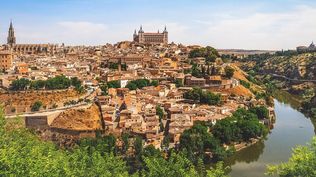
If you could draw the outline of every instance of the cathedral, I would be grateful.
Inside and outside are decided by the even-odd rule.
[[[16,40],[14,32],[14,30],[13,25],[11,20],[10,24],[9,31],[8,31],[7,44],[11,46],[15,45],[16,44]]]
[[[6,49],[8,50],[12,50],[14,52],[18,54],[53,54],[55,53],[57,49],[57,45],[49,44],[16,44],[16,40],[14,28],[11,20],[8,33]]]
[[[133,41],[135,42],[143,44],[168,44],[168,32],[166,28],[166,26],[163,32],[161,33],[160,34],[159,29],[157,33],[152,33],[144,32],[141,26],[137,34],[135,29],[135,32],[134,30]]]

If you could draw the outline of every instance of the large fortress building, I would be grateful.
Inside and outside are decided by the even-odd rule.
[[[166,26],[163,32],[161,33],[160,34],[159,29],[157,33],[152,33],[144,32],[141,26],[137,34],[135,29],[135,32],[134,30],[133,41],[135,42],[143,44],[168,44],[168,32],[166,28]]]

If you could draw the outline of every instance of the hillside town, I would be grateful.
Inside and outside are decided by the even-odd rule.
[[[65,146],[69,145],[79,139],[89,137],[95,137],[97,133],[110,134],[118,137],[127,132],[141,137],[146,145],[152,145],[156,148],[160,149],[167,136],[171,147],[176,147],[179,143],[181,134],[186,130],[191,128],[197,121],[211,122],[214,126],[217,121],[230,116],[239,108],[248,108],[252,106],[266,106],[266,100],[257,98],[254,92],[239,82],[247,82],[246,73],[239,69],[238,64],[231,62],[225,62],[219,53],[211,47],[187,46],[168,42],[168,32],[166,26],[162,33],[146,33],[141,26],[138,32],[134,32],[133,41],[126,41],[98,46],[71,46],[51,44],[17,44],[12,21],[8,32],[7,43],[0,48],[0,85],[1,89],[0,100],[4,107],[7,119],[13,119],[18,115],[24,119],[26,127],[37,130],[42,138],[51,140]],[[262,124],[269,125],[273,116],[273,107],[269,107],[269,116],[261,120]],[[203,50],[207,51],[205,56],[199,54]],[[208,98],[204,101],[202,97]],[[203,93],[199,95],[195,93]]]

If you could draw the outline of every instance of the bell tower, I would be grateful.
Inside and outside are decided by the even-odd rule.
[[[166,25],[163,32],[163,42],[164,44],[168,44],[168,33]]]
[[[10,23],[9,32],[8,30],[7,44],[11,46],[16,44],[16,40],[14,32],[14,28],[13,27],[12,20]]]

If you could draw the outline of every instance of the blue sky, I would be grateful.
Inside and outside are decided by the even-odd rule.
[[[308,45],[312,40],[316,40],[316,1],[308,0],[227,0],[220,1],[216,0],[9,0],[1,0],[0,23],[0,42],[5,43],[9,21],[13,20],[18,43],[64,43],[68,45],[96,45],[108,43],[113,43],[124,40],[131,40],[133,31],[142,24],[145,31],[157,31],[167,25],[170,40],[177,43],[190,44],[211,45],[217,48],[269,49],[287,49],[294,48],[299,45]]]

